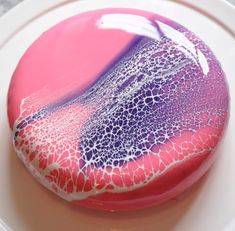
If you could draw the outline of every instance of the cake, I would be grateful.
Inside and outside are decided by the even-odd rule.
[[[96,209],[116,211],[133,210],[156,205],[175,197],[188,188],[205,174],[215,159],[215,149],[220,141],[228,118],[229,95],[225,75],[218,60],[208,46],[192,32],[174,21],[153,13],[139,10],[120,8],[94,10],[79,14],[57,24],[41,35],[27,50],[19,62],[13,75],[8,94],[8,114],[15,151],[30,173],[44,186],[62,198],[72,203]]]

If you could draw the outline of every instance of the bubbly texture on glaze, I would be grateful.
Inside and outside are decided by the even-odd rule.
[[[134,29],[126,29],[124,20],[125,33],[132,34],[120,51],[102,67],[102,71],[95,76],[95,81],[91,82],[82,88],[77,89],[68,85],[53,91],[49,94],[45,87],[27,96],[21,101],[20,114],[14,123],[13,131],[15,148],[18,154],[29,170],[41,183],[67,200],[76,201],[105,193],[119,193],[130,192],[146,186],[160,177],[176,165],[183,165],[185,161],[196,156],[205,155],[210,156],[221,137],[226,122],[228,111],[228,91],[224,74],[217,59],[206,45],[190,31],[170,20],[148,13],[148,17],[140,16],[137,11],[119,9],[114,12],[111,10],[95,11],[97,17],[94,21],[97,30],[108,31],[111,25],[112,29],[121,30],[122,25],[115,23],[118,19],[117,12],[127,20],[134,16],[142,17],[146,22],[146,28],[143,33],[133,33]],[[82,24],[83,15],[68,19],[67,24],[71,23],[76,20]],[[77,70],[77,78],[83,78]],[[88,57],[86,63],[92,68]],[[46,37],[50,30],[41,36]],[[94,11],[85,15],[93,15]]]

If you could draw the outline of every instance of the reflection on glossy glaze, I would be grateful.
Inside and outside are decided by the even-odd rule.
[[[90,207],[111,210],[125,210],[141,208],[160,203],[175,196],[187,188],[204,174],[214,160],[213,150],[220,139],[227,119],[229,96],[224,74],[218,62],[208,47],[191,32],[174,22],[151,13],[127,9],[106,9],[86,13],[73,17],[57,25],[42,35],[27,51],[21,60],[14,74],[9,91],[8,115],[13,132],[15,150],[30,172],[45,186],[67,200]]]

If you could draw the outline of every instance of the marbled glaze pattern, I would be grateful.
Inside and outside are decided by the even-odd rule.
[[[19,156],[29,170],[40,182],[63,198],[90,207],[112,210],[124,210],[140,208],[160,203],[177,195],[188,187],[204,174],[214,160],[213,151],[221,137],[227,120],[229,96],[224,74],[218,61],[208,47],[191,32],[174,22],[159,16],[146,12],[124,9],[106,9],[78,15],[58,25],[42,35],[26,53],[19,64],[13,78],[9,94],[9,117],[14,123],[13,131],[14,145]],[[94,28],[79,34],[75,39],[79,41],[80,37],[93,36],[93,44],[104,38],[103,45],[108,41],[99,54],[94,48],[92,55],[102,57],[103,52],[108,54],[104,60],[100,60],[97,74],[89,75],[84,79],[84,70],[77,68],[71,82],[51,90],[46,88],[55,77],[51,76],[44,82],[44,86],[21,99],[20,113],[16,113],[14,107],[18,107],[16,101],[12,103],[12,98],[16,93],[12,89],[18,89],[17,80],[23,76],[27,65],[23,66],[32,55],[40,56],[36,49],[45,49],[55,34],[62,37],[58,44],[66,48],[65,34],[72,36],[76,27],[71,27],[76,23],[81,27],[92,25]],[[76,56],[84,56],[83,62],[92,69],[94,65],[80,47]],[[31,62],[43,69],[43,63]],[[52,50],[48,49],[44,55],[51,55]],[[111,50],[116,44],[117,50]],[[79,86],[81,79],[85,82]],[[106,39],[110,34],[110,40]]]

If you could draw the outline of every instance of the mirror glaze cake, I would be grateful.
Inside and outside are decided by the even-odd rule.
[[[209,169],[215,158],[215,148],[221,139],[228,117],[229,95],[224,73],[219,62],[206,44],[189,30],[171,20],[153,13],[138,10],[113,8],[91,11],[74,16],[56,25],[44,33],[30,46],[21,59],[13,75],[8,94],[8,114],[13,136],[13,143],[17,154],[31,174],[43,185],[64,199],[72,203],[102,210],[134,210],[159,204],[176,196],[192,185]]]

